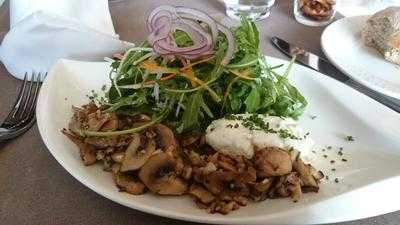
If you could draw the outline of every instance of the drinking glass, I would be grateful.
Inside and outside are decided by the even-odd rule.
[[[237,19],[242,15],[246,16],[251,19],[255,21],[261,20],[267,18],[270,14],[271,9],[275,2],[275,0],[223,0],[225,4],[226,8],[226,12],[229,17]]]

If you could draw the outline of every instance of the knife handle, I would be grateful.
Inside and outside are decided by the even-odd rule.
[[[345,82],[345,84],[364,94],[378,102],[386,106],[399,113],[400,113],[400,100],[384,95],[369,88],[351,79],[350,79]]]

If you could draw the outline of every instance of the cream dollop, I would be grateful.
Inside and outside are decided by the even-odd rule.
[[[256,117],[265,124],[263,129],[255,123],[251,122],[251,118],[252,114],[240,114],[228,119],[224,118],[213,121],[208,127],[206,131],[206,142],[216,150],[228,155],[242,155],[249,159],[253,157],[254,153],[254,150],[269,147],[278,147],[286,150],[295,149],[299,151],[310,151],[314,144],[314,141],[298,126],[298,122],[290,118],[284,118],[275,116],[253,115],[253,118]],[[265,128],[267,125],[268,129]]]

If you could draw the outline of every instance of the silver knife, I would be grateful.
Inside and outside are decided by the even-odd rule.
[[[328,76],[337,80],[358,91],[393,110],[400,113],[400,100],[387,96],[375,91],[368,87],[353,80],[334,66],[327,60],[303,49],[295,46],[277,37],[272,37],[271,40],[272,44],[279,50],[289,57],[291,58],[296,54],[296,61],[303,65]]]

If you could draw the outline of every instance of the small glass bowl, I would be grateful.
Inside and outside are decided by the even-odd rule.
[[[335,15],[336,11],[336,7],[338,3],[338,0],[294,0],[294,14],[296,21],[302,24],[310,26],[323,26],[331,23]]]

